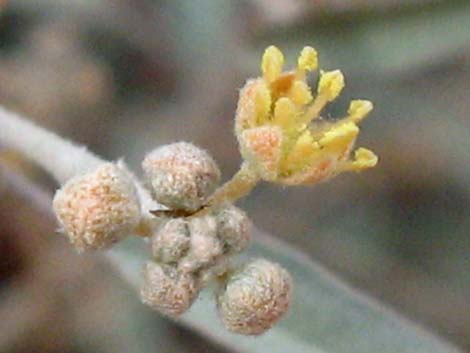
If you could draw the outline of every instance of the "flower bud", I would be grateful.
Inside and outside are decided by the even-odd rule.
[[[189,248],[190,244],[190,236],[187,222],[181,218],[175,218],[177,219],[172,219],[165,223],[154,235],[151,240],[152,254],[157,261],[164,263],[172,263],[176,262],[185,255]]]
[[[224,253],[229,254],[239,253],[246,248],[251,240],[251,223],[245,212],[234,206],[231,205],[218,212],[216,216],[217,224],[217,232],[218,238],[222,241]]]
[[[216,164],[210,155],[203,150],[189,143],[183,142],[179,142],[157,148],[154,151],[147,155],[142,164],[146,179],[151,187],[155,200],[164,205],[173,209],[178,209],[194,211],[201,207],[206,200],[214,191],[220,179],[220,172]]]
[[[221,320],[228,330],[238,333],[248,335],[258,335],[264,332],[275,324],[288,310],[292,294],[292,280],[287,271],[277,264],[268,261],[263,259],[258,259],[245,266],[231,277],[222,292],[218,297],[218,309]]]
[[[222,255],[222,245],[220,241],[217,237],[216,228],[217,227],[215,219],[212,215],[207,215],[203,217],[196,217],[192,219],[189,224],[190,236],[190,247],[186,256],[178,263],[178,269],[184,272],[194,272],[208,267],[216,263],[217,259]]]
[[[92,172],[72,178],[61,188],[56,192],[53,202],[53,207],[62,229],[79,252],[87,250],[102,249],[110,246],[130,234],[140,221],[140,207],[134,184],[126,172],[114,163],[105,163]]]
[[[146,304],[165,315],[172,317],[177,317],[189,309],[199,292],[199,287],[197,282],[192,275],[179,272],[175,267],[168,265],[161,265],[152,261],[148,261],[144,267],[143,280],[143,285],[140,292],[140,296],[143,303]]]

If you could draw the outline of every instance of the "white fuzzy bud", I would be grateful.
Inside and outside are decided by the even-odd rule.
[[[231,254],[238,253],[246,248],[251,240],[251,232],[252,224],[245,212],[234,206],[230,205],[216,213],[217,229],[217,234],[221,242],[222,240],[224,253]]]
[[[187,221],[181,218],[171,219],[160,228],[151,239],[152,255],[157,261],[165,263],[175,263],[186,254],[190,246],[190,235]]]
[[[221,293],[217,296],[219,316],[226,328],[234,332],[247,335],[257,335],[261,334],[271,327],[285,314],[289,307],[291,301],[292,291],[292,280],[288,272],[279,265],[263,259],[258,259],[246,265],[229,279]]]
[[[203,268],[206,268],[214,264],[222,254],[222,245],[220,241],[217,237],[217,225],[215,219],[212,215],[207,215],[203,217],[198,217],[191,219],[189,223],[190,237],[190,248],[187,254],[180,262],[178,266],[179,269],[184,272],[194,272]]]
[[[177,317],[189,309],[199,292],[199,285],[192,275],[179,272],[175,267],[168,265],[161,265],[155,262],[149,261],[144,268],[143,278],[144,282],[140,292],[140,296],[143,303],[146,304],[165,315],[172,317]]]
[[[147,155],[142,164],[143,169],[148,183],[151,187],[154,198],[160,203],[173,209],[178,209],[194,211],[200,208],[207,199],[214,191],[220,179],[220,172],[216,164],[210,155],[205,151],[189,143],[184,142],[180,142],[163,146],[156,149]]]
[[[107,248],[131,233],[137,225],[140,219],[140,207],[134,184],[128,174],[114,163],[106,163],[91,172],[72,178],[61,188],[56,192],[53,202],[53,207],[62,229],[79,252],[87,250]]]

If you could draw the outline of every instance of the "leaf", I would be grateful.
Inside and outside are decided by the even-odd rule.
[[[204,292],[189,312],[180,319],[180,323],[219,343],[236,352],[265,353],[284,353],[288,352],[303,353],[439,353],[459,352],[458,349],[442,341],[368,297],[353,290],[334,277],[320,266],[282,241],[277,240],[257,230],[253,246],[246,256],[255,257],[265,257],[279,262],[289,270],[294,280],[294,300],[289,314],[267,333],[258,337],[248,337],[232,334],[225,330],[216,315],[215,303],[210,292]],[[121,245],[107,255],[132,285],[138,286],[141,267],[148,255],[147,250],[142,242],[135,239]]]

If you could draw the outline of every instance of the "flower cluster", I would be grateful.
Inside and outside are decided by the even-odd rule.
[[[189,143],[181,142],[159,147],[147,155],[142,164],[148,193],[160,209],[151,209],[141,196],[141,186],[122,163],[104,163],[95,169],[71,179],[55,194],[53,206],[62,229],[78,251],[104,249],[132,233],[146,237],[149,241],[151,258],[145,265],[143,272],[143,283],[140,293],[142,301],[167,316],[177,317],[189,309],[201,290],[212,281],[218,282],[216,298],[219,315],[227,329],[241,334],[258,335],[271,327],[288,311],[292,295],[292,281],[288,272],[279,265],[263,259],[257,259],[236,269],[230,263],[231,257],[243,251],[251,241],[251,223],[245,213],[233,205],[234,201],[248,193],[260,179],[287,185],[312,184],[328,179],[344,171],[358,171],[375,166],[378,157],[364,147],[353,151],[355,141],[359,131],[357,124],[372,110],[372,103],[365,100],[352,100],[346,117],[333,122],[322,119],[320,114],[324,106],[335,99],[344,87],[344,78],[340,71],[321,72],[315,94],[306,82],[307,73],[316,70],[318,65],[317,53],[312,47],[305,47],[300,54],[295,70],[283,72],[284,56],[276,47],[270,46],[264,53],[261,65],[262,77],[248,81],[241,91],[235,121],[235,129],[244,161],[240,170],[231,180],[219,187],[220,172],[216,163],[207,152]]]
[[[373,108],[372,103],[365,100],[353,100],[350,104],[347,116],[335,122],[328,122],[321,118],[320,114],[325,105],[337,98],[344,86],[344,78],[340,70],[325,72],[321,70],[316,95],[306,82],[307,73],[317,70],[318,64],[317,52],[311,47],[305,47],[299,55],[296,69],[283,73],[284,56],[281,51],[272,45],[266,49],[261,62],[262,77],[249,80],[241,91],[237,110],[235,131],[240,145],[242,156],[262,179],[287,185],[312,184],[328,179],[344,171],[358,171],[375,166],[378,158],[370,151],[364,148],[359,148],[351,155],[359,129],[357,125]]]

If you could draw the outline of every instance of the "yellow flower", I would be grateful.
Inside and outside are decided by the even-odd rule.
[[[312,184],[328,179],[344,171],[358,171],[375,166],[378,160],[374,153],[364,148],[360,148],[352,152],[359,129],[357,125],[373,108],[372,102],[364,100],[351,100],[347,116],[335,122],[327,122],[319,116],[326,104],[336,99],[344,87],[344,78],[340,70],[321,72],[316,92],[314,94],[306,81],[306,74],[317,69],[318,61],[316,49],[306,46],[300,53],[295,70],[283,72],[284,56],[278,48],[271,46],[266,49],[261,62],[262,77],[249,80],[241,90],[237,109],[235,129],[242,155],[245,161],[262,179],[287,185]]]

